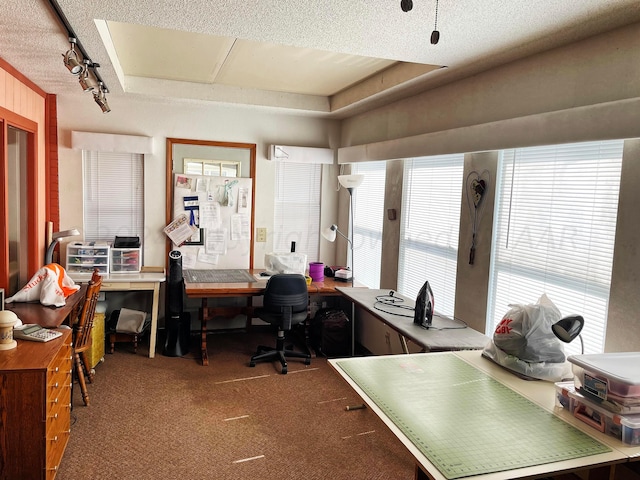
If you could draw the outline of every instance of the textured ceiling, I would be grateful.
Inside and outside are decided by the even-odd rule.
[[[437,24],[441,40],[436,46],[428,42],[435,23],[435,0],[413,0],[413,10],[403,13],[399,0],[312,1],[294,0],[174,0],[166,1],[98,0],[57,0],[60,7],[91,60],[100,64],[99,72],[109,90],[109,96],[137,96],[160,102],[188,100],[278,108],[294,112],[340,117],[374,107],[421,90],[432,88],[510,61],[625,25],[640,21],[639,0],[439,0]],[[63,67],[61,54],[68,49],[67,33],[46,0],[1,0],[0,5],[0,56],[49,94],[82,94],[76,78]]]

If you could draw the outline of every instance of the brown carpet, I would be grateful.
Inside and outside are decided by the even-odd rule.
[[[208,337],[210,366],[199,365],[199,354],[176,358],[162,356],[162,341],[154,359],[148,358],[148,347],[142,344],[135,355],[130,344],[117,344],[115,353],[97,366],[94,383],[89,385],[90,406],[83,405],[78,386],[74,387],[71,436],[57,476],[57,480],[100,479],[189,479],[341,480],[412,479],[414,474],[413,458],[370,409],[346,411],[344,406],[362,404],[361,400],[333,370],[324,358],[314,358],[310,366],[297,359],[289,360],[289,373],[281,376],[279,363],[260,363],[254,369],[247,366],[257,344],[274,345],[275,334],[263,332],[214,334]],[[197,352],[197,337],[192,337],[192,352]]]

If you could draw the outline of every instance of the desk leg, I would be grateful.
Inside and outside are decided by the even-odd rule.
[[[200,312],[201,328],[201,357],[203,366],[209,366],[207,351],[207,331],[206,329],[208,305],[207,298],[203,298],[202,300]]]
[[[159,291],[160,285],[157,281],[154,286],[153,295],[151,318],[151,330],[150,335],[149,354],[149,358],[154,358],[155,354],[158,318],[159,310]]]

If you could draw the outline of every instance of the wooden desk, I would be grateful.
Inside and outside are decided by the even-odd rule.
[[[201,352],[203,365],[208,365],[206,330],[206,323],[214,313],[223,314],[227,312],[225,309],[208,307],[208,298],[232,297],[249,297],[249,304],[246,308],[250,323],[252,312],[251,297],[263,295],[265,290],[268,277],[259,276],[265,270],[253,269],[248,271],[256,278],[256,282],[220,283],[201,283],[189,282],[185,278],[185,294],[191,298],[201,298],[201,308],[199,313],[201,325]],[[322,295],[326,296],[339,295],[336,287],[345,285],[345,283],[330,277],[325,277],[323,282],[312,282],[308,287],[309,295]]]
[[[153,358],[155,355],[157,331],[159,311],[159,296],[160,284],[166,281],[166,277],[164,272],[142,272],[140,273],[121,273],[102,276],[102,282],[101,291],[119,291],[123,292],[134,291],[150,291],[153,293],[151,317],[151,326],[149,352],[149,358]],[[91,274],[80,274],[71,272],[69,275],[76,283],[88,282],[91,278]]]
[[[489,480],[532,478],[588,470],[590,479],[613,478],[616,464],[625,463],[639,454],[640,447],[627,447],[621,442],[581,422],[567,411],[555,408],[555,388],[552,382],[523,380],[481,356],[478,350],[340,359],[333,359],[328,361],[410,451],[416,462],[416,479],[444,480],[450,477]],[[551,452],[546,452],[553,442],[558,443]]]
[[[52,480],[55,476],[70,436],[72,365],[71,328],[61,328],[62,336],[44,343],[17,339],[17,348],[0,352],[0,414],[2,426],[0,430],[0,479],[41,479]]]
[[[352,302],[358,308],[362,308],[397,332],[404,352],[409,353],[406,341],[408,339],[428,352],[474,349],[483,349],[490,340],[487,336],[468,327],[464,329],[464,324],[443,316],[434,315],[431,329],[426,329],[419,325],[413,323],[413,311],[405,309],[394,311],[393,305],[377,304],[376,297],[389,294],[389,290],[352,288],[341,286],[336,289]],[[413,308],[415,301],[394,292],[394,298],[403,300],[402,306]]]
[[[37,302],[18,302],[6,303],[4,307],[7,310],[13,311],[24,324],[37,324],[45,328],[56,328],[64,323],[69,324],[70,314],[78,312],[86,293],[86,285],[82,285],[79,290],[65,299],[65,305],[61,307],[45,306]]]

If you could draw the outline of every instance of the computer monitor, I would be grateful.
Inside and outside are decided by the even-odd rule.
[[[416,298],[414,310],[414,323],[426,328],[431,327],[434,308],[434,299],[432,291],[428,281],[426,281],[421,288]]]

